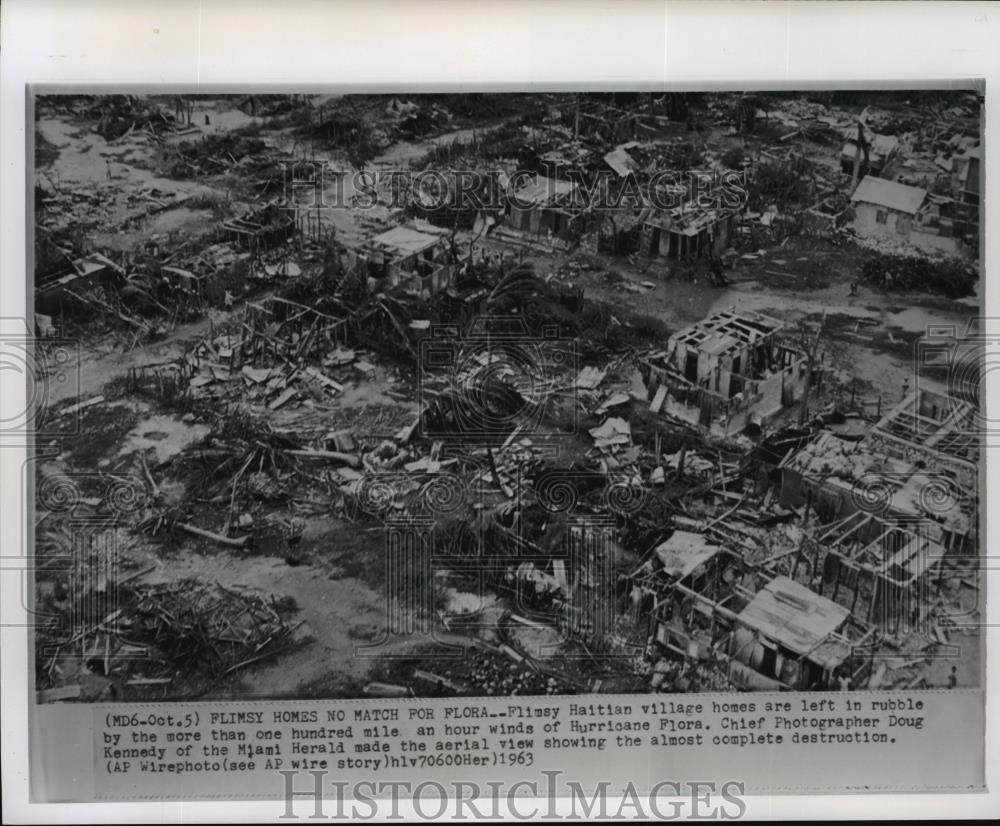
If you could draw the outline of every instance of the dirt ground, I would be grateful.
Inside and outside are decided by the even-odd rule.
[[[848,296],[849,285],[858,278],[858,261],[848,252],[822,243],[793,239],[754,262],[739,261],[726,273],[727,287],[714,286],[706,270],[689,280],[662,264],[640,258],[593,261],[583,253],[531,250],[522,255],[540,273],[583,288],[588,298],[624,312],[655,317],[671,331],[727,308],[757,311],[794,323],[826,317],[831,364],[846,380],[857,379],[864,393],[896,404],[915,375],[908,347],[930,325],[951,324],[962,330],[975,310],[972,302],[950,302],[928,295],[888,293],[862,286],[858,296]],[[308,512],[286,505],[276,515],[300,522],[299,545],[293,555],[279,542],[272,553],[238,551],[188,536],[167,549],[142,533],[132,538],[125,566],[131,572],[153,567],[142,579],[149,584],[179,581],[190,576],[294,597],[309,645],[241,670],[238,677],[214,688],[215,696],[303,696],[321,685],[332,694],[353,689],[375,668],[376,657],[357,656],[358,645],[396,656],[419,654],[418,636],[385,633],[385,541],[381,530],[356,523],[319,505]],[[36,128],[54,150],[39,171],[50,187],[68,192],[84,190],[99,199],[87,219],[93,227],[117,227],[97,232],[95,243],[124,250],[150,241],[198,233],[215,213],[183,204],[196,196],[229,197],[226,179],[174,180],[152,172],[150,141],[137,133],[111,142],[67,117],[45,115]],[[140,458],[159,467],[206,439],[211,429],[206,424],[151,405],[121,403],[113,420],[100,425],[85,418],[87,444],[71,445],[39,466],[43,477],[99,468],[106,473],[142,473]],[[241,317],[246,302],[238,300],[230,310],[214,309],[204,318],[176,325],[157,340],[123,349],[119,336],[90,336],[80,341],[78,362],[65,366],[76,371],[80,382],[49,383],[45,389],[50,408],[93,397],[137,367],[171,363],[214,328]],[[270,415],[273,427],[319,433],[340,426],[388,435],[418,412],[410,375],[380,362],[372,375],[351,379],[333,412],[293,406]],[[460,129],[425,140],[395,144],[374,159],[372,167],[406,167],[440,144],[468,139],[505,122],[494,120],[475,129]],[[262,124],[225,101],[196,101],[193,125],[202,134],[217,134]],[[369,211],[327,210],[322,218],[345,241],[357,240],[390,215],[383,205]],[[288,130],[260,133],[276,151],[303,151]],[[959,663],[959,685],[976,684],[979,660],[963,657]],[[927,673],[930,685],[945,685],[951,662],[940,660]],[[160,479],[165,499],[178,498],[187,480]],[[179,205],[146,216],[147,196]],[[312,155],[345,173],[352,171],[341,156]],[[485,248],[512,256],[511,246],[487,240]]]

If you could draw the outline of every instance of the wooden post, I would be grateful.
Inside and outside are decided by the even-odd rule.
[[[874,584],[872,600],[870,600],[866,616],[866,622],[870,623],[876,602],[880,600],[881,592],[884,590],[882,586],[884,581],[882,576],[876,576]]]

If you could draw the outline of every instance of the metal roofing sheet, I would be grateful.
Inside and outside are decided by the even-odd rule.
[[[913,187],[871,176],[866,176],[858,185],[851,197],[851,202],[861,202],[879,205],[904,213],[915,214],[922,204],[927,195],[927,191],[921,188]]]
[[[517,190],[516,195],[517,200],[523,203],[530,203],[539,204],[548,203],[572,192],[576,189],[576,184],[570,181],[549,178],[538,176],[534,181]]]
[[[831,634],[839,628],[849,615],[848,609],[816,593],[786,577],[780,575],[770,582],[759,592],[739,616],[741,621],[797,654],[801,655],[811,652]]]
[[[684,531],[675,531],[671,537],[655,548],[655,553],[663,565],[665,571],[669,576],[680,579],[694,571],[701,564],[714,556],[719,550],[718,546],[708,543],[703,535]]]
[[[629,174],[635,171],[638,167],[637,163],[628,152],[626,147],[622,145],[605,154],[603,158],[610,168],[621,177],[625,177]]]
[[[399,226],[382,233],[372,238],[370,242],[399,250],[407,254],[417,253],[437,243],[439,239],[437,236],[424,233],[405,227]]]

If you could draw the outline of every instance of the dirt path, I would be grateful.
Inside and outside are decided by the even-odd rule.
[[[71,352],[71,360],[64,366],[65,371],[75,370],[79,379],[79,396],[84,399],[99,393],[106,383],[113,379],[126,375],[130,368],[158,364],[176,359],[186,350],[188,345],[209,331],[213,318],[206,317],[176,327],[162,340],[141,345],[129,351],[124,351],[115,346],[111,337],[94,343],[81,342],[76,350]],[[55,405],[77,396],[77,383],[73,381],[46,381],[46,397],[49,404]],[[214,320],[217,324],[220,318],[216,314]]]

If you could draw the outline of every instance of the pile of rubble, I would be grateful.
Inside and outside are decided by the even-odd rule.
[[[116,699],[164,698],[196,695],[249,665],[269,659],[308,641],[299,630],[303,623],[290,621],[297,609],[291,598],[278,599],[246,588],[229,588],[191,578],[155,585],[118,585],[114,610],[79,629],[68,640],[45,634],[51,656],[39,666],[42,677],[39,686],[43,693],[68,660],[85,662],[86,673],[99,675]],[[65,699],[83,695],[82,686],[64,685],[47,691]]]

